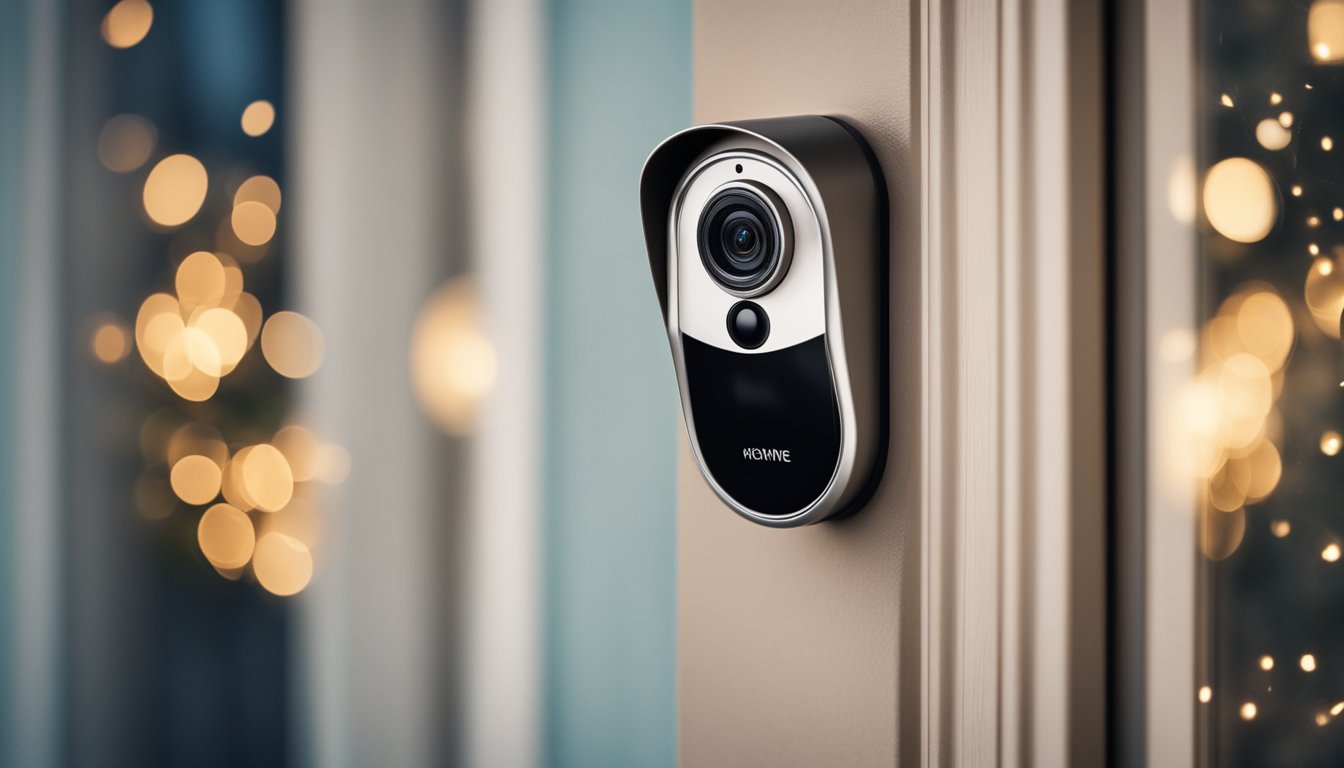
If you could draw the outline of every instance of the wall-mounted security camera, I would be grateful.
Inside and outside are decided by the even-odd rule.
[[[698,126],[669,137],[648,158],[641,178],[641,204],[650,265],[671,344],[686,425],[700,469],[717,494],[736,512],[754,522],[777,527],[805,525],[850,512],[865,501],[877,483],[886,451],[886,201],[884,181],[871,150],[852,126],[831,117],[805,116]]]

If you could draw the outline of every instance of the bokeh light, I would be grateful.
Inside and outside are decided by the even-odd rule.
[[[263,204],[275,214],[279,213],[282,201],[281,191],[277,182],[269,176],[261,175],[255,175],[245,180],[236,190],[233,203],[235,207],[245,202],[258,202]]]
[[[247,333],[247,344],[249,349],[256,341],[261,331],[263,312],[260,304],[254,295],[244,292],[238,296],[233,305],[232,309],[243,323]]]
[[[208,173],[199,160],[187,154],[175,154],[160,160],[150,172],[145,182],[143,193],[144,208],[151,221],[166,227],[178,226],[192,219],[200,209],[205,199],[208,186]]]
[[[1245,532],[1245,512],[1242,507],[1230,512],[1225,512],[1206,505],[1199,514],[1198,541],[1202,554],[1209,559],[1216,561],[1225,559],[1235,552],[1242,542]]]
[[[279,596],[291,596],[303,590],[311,580],[313,572],[313,562],[310,550],[300,541],[288,535],[273,532],[264,534],[257,543],[253,563],[253,570],[259,584],[268,591]]]
[[[231,569],[244,567],[252,557],[255,545],[255,532],[250,519],[245,513],[227,504],[221,503],[210,507],[202,516],[197,527],[197,540],[201,551],[210,563],[218,568]]]
[[[1325,430],[1320,437],[1319,446],[1321,453],[1327,456],[1335,456],[1340,452],[1343,442],[1340,434],[1334,430]]]
[[[269,444],[261,444],[252,447],[243,460],[241,477],[245,496],[256,508],[269,512],[276,512],[289,504],[293,496],[294,480],[289,464],[279,449]]]
[[[1257,358],[1271,371],[1279,371],[1285,364],[1294,342],[1294,328],[1291,313],[1287,305],[1277,294],[1267,290],[1261,290],[1250,294],[1240,301],[1236,314],[1237,331],[1246,350]]]
[[[1340,323],[1341,315],[1344,311],[1344,262],[1337,257],[1322,256],[1315,259],[1306,273],[1304,292],[1305,302],[1318,329],[1328,336],[1338,339],[1340,335]]]
[[[261,334],[261,342],[263,355],[272,368],[281,375],[290,378],[304,378],[317,372],[325,353],[323,336],[317,326],[305,316],[291,311],[282,311],[274,314],[266,321]]]
[[[154,125],[140,115],[122,114],[113,117],[106,122],[99,135],[97,149],[100,162],[109,170],[119,173],[126,173],[138,169],[150,159],[157,142],[157,133]]]
[[[415,392],[421,407],[434,423],[449,434],[466,435],[472,430],[478,401],[492,388],[497,372],[497,360],[493,347],[480,329],[477,300],[473,284],[468,278],[458,278],[445,284],[430,297],[418,315],[412,340],[410,370]]]
[[[188,313],[194,308],[204,306],[213,307],[219,305],[225,295],[228,280],[223,263],[212,253],[207,251],[197,251],[188,255],[178,267],[175,277],[175,287],[180,306],[179,311]]]
[[[255,501],[248,495],[243,476],[243,466],[252,450],[251,446],[240,449],[227,463],[222,474],[221,487],[221,493],[229,504],[241,510],[253,510],[256,506]]]
[[[253,246],[260,246],[270,241],[276,230],[276,217],[271,208],[259,201],[244,201],[235,206],[231,215],[231,223],[236,237],[243,243]]]
[[[109,46],[120,49],[129,48],[141,42],[151,29],[153,20],[153,9],[146,0],[120,0],[104,16],[101,27],[102,36]]]
[[[305,482],[313,480],[318,474],[321,444],[309,429],[297,424],[290,424],[277,431],[270,442],[282,453],[289,465],[295,482]]]
[[[198,455],[189,455],[176,462],[172,467],[170,477],[171,486],[175,494],[184,502],[194,505],[204,505],[214,500],[219,494],[221,478],[220,468],[210,457]]]
[[[159,376],[164,376],[164,359],[169,347],[181,334],[185,326],[182,320],[178,300],[169,294],[157,293],[151,295],[144,300],[137,314],[136,327],[136,344],[143,361],[148,368]]]
[[[1280,150],[1288,146],[1291,141],[1292,133],[1273,118],[1265,118],[1258,123],[1255,131],[1256,139],[1264,148],[1274,151]]]
[[[189,329],[205,336],[216,354],[220,368],[218,376],[227,374],[237,366],[248,348],[248,332],[241,318],[231,310],[218,307],[214,307],[200,311],[191,318]]]
[[[1307,32],[1308,46],[1312,56],[1319,62],[1336,62],[1344,59],[1344,0],[1315,0],[1310,7],[1308,15]]]
[[[95,323],[90,338],[90,352],[97,361],[107,364],[111,364],[121,361],[130,353],[132,346],[131,333],[125,322],[113,316],[106,315],[95,319]]]
[[[1262,239],[1270,232],[1277,217],[1278,204],[1271,178],[1260,165],[1246,158],[1235,157],[1226,159],[1214,165],[1206,174],[1203,191],[1203,203],[1205,215],[1212,227],[1226,238],[1240,243],[1252,243]]]
[[[241,117],[241,128],[249,136],[255,137],[263,135],[272,128],[275,118],[275,107],[267,100],[258,100],[250,103],[244,110]]]

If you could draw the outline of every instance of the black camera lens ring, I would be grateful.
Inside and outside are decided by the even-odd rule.
[[[786,273],[791,257],[792,231],[786,208],[769,189],[751,182],[739,182],[720,188],[705,204],[698,223],[698,242],[701,259],[707,272],[726,292],[741,297],[756,296],[771,290]]]

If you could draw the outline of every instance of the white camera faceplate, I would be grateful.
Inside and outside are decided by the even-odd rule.
[[[687,179],[674,214],[674,257],[668,261],[670,283],[675,286],[678,322],[681,332],[711,346],[744,354],[760,354],[787,348],[817,337],[826,331],[825,285],[822,234],[817,215],[796,178],[777,162],[759,153],[737,149],[711,154]],[[698,227],[707,202],[723,187],[738,182],[752,182],[769,188],[785,206],[792,224],[793,254],[785,275],[773,289],[751,299],[765,310],[770,322],[770,332],[764,344],[756,349],[743,349],[728,336],[727,319],[730,308],[742,298],[726,291],[709,273],[699,253]]]

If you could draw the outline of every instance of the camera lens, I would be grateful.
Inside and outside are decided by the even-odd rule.
[[[758,237],[755,227],[750,222],[740,221],[733,224],[730,234],[733,253],[739,257],[748,257],[755,248]]]
[[[761,195],[750,189],[735,187],[716,194],[705,207],[699,226],[699,241],[702,260],[714,279],[731,292],[744,295],[760,290],[778,276],[781,260],[785,258],[784,224],[775,212],[780,206],[771,207]]]

